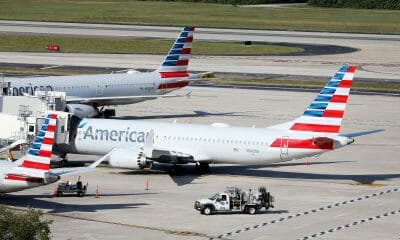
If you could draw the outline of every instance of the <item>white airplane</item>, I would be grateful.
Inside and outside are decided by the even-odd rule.
[[[173,164],[172,172],[176,172],[181,168],[176,164],[195,163],[200,171],[207,171],[210,163],[263,164],[293,160],[317,155],[346,146],[354,142],[354,137],[360,136],[380,131],[378,130],[348,134],[339,134],[340,128],[352,81],[356,67],[345,65],[335,74],[301,116],[289,122],[265,128],[232,127],[224,124],[217,124],[207,125],[126,120],[98,119],[83,119],[79,124],[73,146],[63,150],[83,154],[108,155],[109,162],[112,166],[121,168],[138,169],[150,167],[154,161]]]
[[[56,111],[48,114],[42,126],[30,148],[27,154],[14,162],[4,160],[0,161],[0,193],[8,193],[41,186],[53,183],[59,180],[61,176],[74,175],[93,170],[107,157],[105,156],[101,158],[87,167],[66,168],[54,169],[50,169],[50,162],[55,134],[56,124],[58,115]]]
[[[68,76],[57,76],[26,78],[13,78],[7,79],[11,84],[11,95],[22,95],[27,94],[34,95],[35,91],[39,90],[44,91],[55,91],[66,92],[67,98],[67,110],[80,118],[96,116],[99,112],[98,107],[112,105],[119,105],[136,103],[161,97],[177,97],[173,96],[163,95],[186,86],[192,81],[201,78],[203,74],[191,74],[187,71],[192,44],[194,31],[194,27],[184,27],[182,31],[166,56],[160,68],[152,72],[143,73],[135,72],[90,75]],[[115,115],[115,109],[100,110],[106,117]]]

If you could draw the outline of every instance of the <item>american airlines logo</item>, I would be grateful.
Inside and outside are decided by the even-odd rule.
[[[53,87],[51,85],[41,86],[34,86],[30,84],[28,85],[30,86],[20,87],[13,87],[12,90],[12,95],[15,96],[22,96],[23,94],[27,94],[34,95],[36,91],[53,91]]]
[[[83,138],[84,140],[89,139],[96,141],[108,141],[129,142],[137,142],[141,143],[145,142],[145,140],[149,132],[145,132],[132,130],[131,131],[129,127],[124,130],[119,130],[99,129],[95,129],[94,130],[92,126],[90,126],[85,130],[83,132]]]

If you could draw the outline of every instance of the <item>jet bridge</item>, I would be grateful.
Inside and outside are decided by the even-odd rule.
[[[47,111],[64,111],[66,104],[66,97],[65,92],[37,91],[35,95],[15,96],[11,96],[12,90],[8,82],[2,81],[0,85],[0,147],[3,151],[7,150],[7,146],[11,147],[15,149],[24,145],[29,145],[34,138],[45,118]],[[69,134],[71,114],[67,113],[60,114],[57,123],[57,127],[55,139],[55,143],[62,144],[69,143]]]

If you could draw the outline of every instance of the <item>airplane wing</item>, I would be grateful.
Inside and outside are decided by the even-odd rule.
[[[108,154],[106,154],[106,155],[97,160],[87,167],[79,167],[67,168],[63,168],[51,169],[51,173],[57,176],[64,176],[75,175],[86,172],[92,171],[102,162],[110,155]]]
[[[27,141],[25,140],[18,140],[14,142],[13,143],[2,148],[0,148],[0,153],[4,152],[8,150],[10,150],[23,144],[27,144]]]
[[[152,151],[152,157],[158,158],[156,162],[165,163],[172,163],[179,164],[180,162],[179,158],[180,159],[186,163],[187,162],[208,162],[212,160],[209,156],[194,150],[186,148],[182,151],[178,149],[164,149],[154,148]],[[172,158],[177,160],[175,162],[167,161],[163,161],[163,157],[159,158],[161,156],[166,156],[173,157],[175,158]]]
[[[146,156],[151,158],[162,159],[166,159],[162,156],[167,156],[175,160],[157,160],[157,162],[166,163],[171,163],[175,164],[180,163],[180,159],[184,162],[190,162],[211,161],[210,157],[202,153],[190,148],[186,147],[182,149],[176,148],[164,148],[164,149],[154,146],[154,131],[152,128],[147,136],[143,147],[143,151]]]
[[[191,92],[189,92],[185,94],[169,95],[157,95],[135,96],[130,96],[108,97],[94,97],[88,98],[68,97],[67,99],[67,103],[73,103],[88,104],[95,103],[99,106],[110,105],[115,105],[123,103],[123,104],[127,104],[127,102],[132,103],[137,103],[149,100],[153,100],[159,98],[165,98],[186,97],[190,97]]]

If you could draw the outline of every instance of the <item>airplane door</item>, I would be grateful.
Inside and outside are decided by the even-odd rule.
[[[287,156],[289,155],[289,150],[288,152],[289,148],[288,149],[289,145],[289,136],[283,136],[281,137],[280,150],[280,155],[281,159],[283,159]]]
[[[161,78],[161,85],[160,83],[161,89],[161,93],[162,95],[166,94],[166,89],[167,91],[166,87],[166,83],[165,79]]]
[[[103,96],[103,92],[104,90],[102,85],[100,81],[99,81],[96,88],[96,96],[99,97]]]

